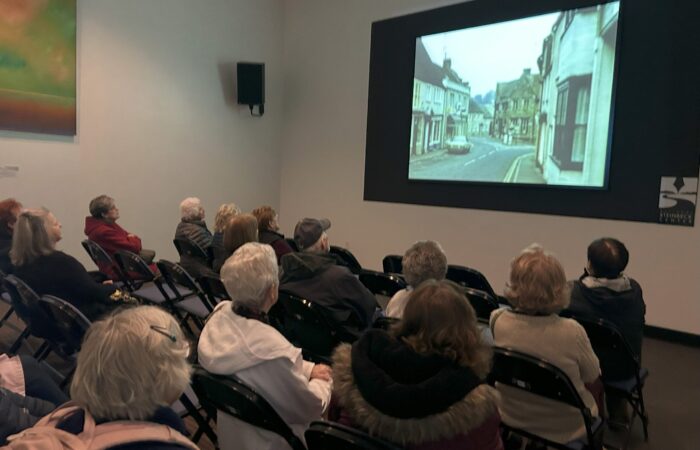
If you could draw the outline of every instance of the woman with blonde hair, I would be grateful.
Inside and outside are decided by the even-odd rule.
[[[569,294],[565,273],[559,261],[540,246],[533,243],[512,261],[509,281],[505,293],[513,309],[500,309],[492,313],[490,323],[496,346],[510,348],[545,360],[563,370],[568,376],[594,416],[598,415],[596,401],[585,385],[595,382],[600,375],[599,363],[583,327],[573,320],[559,317],[558,313],[569,305]],[[501,413],[504,423],[556,442],[565,443],[584,437],[586,433],[581,414],[577,409],[559,402],[543,398],[513,387],[499,385],[498,389],[502,396]]]
[[[278,263],[279,264],[282,256],[286,254],[294,251],[285,239],[284,235],[279,233],[278,214],[271,206],[265,205],[257,208],[252,211],[258,222],[259,242],[271,245],[275,251]]]
[[[213,254],[213,259],[212,266],[214,271],[218,273],[225,260],[231,254],[226,252],[223,241],[224,241],[224,233],[227,225],[235,216],[242,213],[235,203],[227,203],[221,205],[218,210],[215,217],[214,232],[211,246]]]
[[[437,449],[450,448],[494,450],[503,448],[499,433],[498,396],[496,390],[483,382],[490,369],[491,350],[482,340],[477,325],[475,311],[453,282],[428,280],[422,283],[412,294],[405,308],[402,320],[389,332],[376,329],[368,330],[354,345],[342,344],[333,355],[334,399],[340,408],[333,413],[333,419],[363,429],[372,435],[410,449]]]
[[[71,303],[90,319],[94,320],[120,305],[110,298],[117,288],[111,284],[99,284],[92,278],[81,263],[71,256],[56,249],[56,245],[62,238],[60,221],[48,210],[44,208],[23,211],[19,216],[15,225],[10,256],[15,269],[13,274],[29,285],[38,295],[53,295]]]

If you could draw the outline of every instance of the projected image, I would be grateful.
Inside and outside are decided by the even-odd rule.
[[[595,6],[484,26],[419,37],[416,42],[409,167],[409,179],[478,182],[522,183],[552,185],[568,185],[598,188],[606,186],[611,118],[611,109],[619,1]]]

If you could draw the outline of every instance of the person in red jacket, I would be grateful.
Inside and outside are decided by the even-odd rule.
[[[150,265],[152,270],[156,270],[155,266],[151,264],[155,256],[155,251],[142,248],[141,240],[137,235],[129,233],[116,223],[120,216],[113,198],[106,195],[101,195],[91,200],[89,206],[90,216],[86,217],[84,231],[87,237],[101,247],[111,256],[119,250],[125,250],[139,255]],[[116,275],[111,267],[99,267],[101,271],[113,279]]]

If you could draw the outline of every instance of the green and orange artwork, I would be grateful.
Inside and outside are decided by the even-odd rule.
[[[76,0],[0,0],[0,129],[18,131],[70,135],[76,135]]]

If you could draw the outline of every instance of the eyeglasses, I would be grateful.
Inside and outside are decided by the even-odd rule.
[[[154,325],[150,325],[150,329],[169,338],[173,343],[177,342],[177,336],[173,334],[166,328]]]

